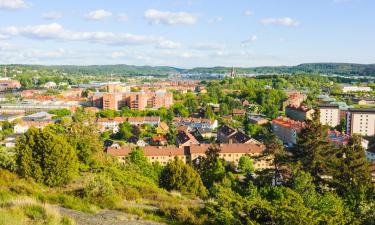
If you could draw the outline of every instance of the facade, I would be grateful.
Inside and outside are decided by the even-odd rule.
[[[331,127],[335,127],[339,125],[340,123],[340,109],[338,105],[330,104],[319,105],[320,113],[320,122],[325,125],[327,125]]]
[[[283,104],[284,109],[286,106],[291,105],[298,107],[302,104],[302,102],[306,100],[307,98],[308,97],[304,94],[300,92],[288,92],[287,94],[287,98],[285,102]]]
[[[4,80],[0,80],[0,89],[1,91],[11,89],[17,89],[21,88],[21,85],[19,81],[15,80],[12,80],[6,79]]]
[[[342,90],[344,93],[353,92],[357,92],[361,91],[364,92],[368,92],[372,90],[371,87],[359,86],[344,86],[342,89]]]
[[[154,162],[158,162],[162,165],[166,165],[169,161],[174,159],[176,157],[186,163],[192,162],[196,160],[200,157],[204,157],[206,151],[213,145],[207,144],[199,144],[197,145],[185,146],[181,147],[173,146],[145,146],[143,149],[145,155],[151,163]],[[237,165],[239,160],[241,156],[247,155],[253,157],[255,169],[260,170],[268,168],[271,168],[270,161],[265,160],[257,158],[265,149],[265,145],[250,143],[248,144],[221,144],[217,146],[222,150],[219,153],[219,157],[223,159],[227,162]],[[124,160],[131,151],[132,150],[130,146],[123,147],[115,147],[107,148],[107,154],[118,157],[120,160]]]
[[[347,134],[350,135],[355,134],[359,134],[363,136],[371,136],[375,135],[375,109],[373,108],[352,108],[348,110],[347,115]]]
[[[35,127],[41,129],[45,128],[44,127],[54,123],[52,120],[48,120],[46,121],[22,121],[18,123],[14,126],[14,133],[16,134],[20,134],[24,133],[31,127]]]
[[[285,108],[286,116],[294,120],[297,120],[302,122],[307,120],[311,120],[315,111],[312,109],[305,106],[301,106],[297,107],[293,105],[290,105]]]
[[[168,92],[162,91],[157,91],[153,92],[122,92],[110,93],[108,92],[90,93],[88,97],[90,102],[92,106],[104,109],[119,110],[123,107],[127,106],[131,109],[137,110],[152,109],[157,109],[163,107],[169,108],[173,103],[173,94]]]
[[[160,122],[160,117],[117,117],[113,118],[98,118],[97,121],[96,121],[101,131],[110,130],[114,133],[117,133],[119,130],[119,125],[124,122],[127,122],[134,126],[138,126],[141,125],[146,124],[154,126],[158,126]]]
[[[272,125],[273,131],[277,137],[289,146],[294,146],[297,142],[297,137],[299,132],[304,128],[305,124],[302,122],[283,117],[278,117],[272,121]]]
[[[202,118],[186,118],[176,117],[174,118],[173,119],[173,125],[176,127],[183,125],[181,126],[187,126],[192,129],[197,128],[211,129],[212,130],[216,129],[218,126],[218,122],[217,120],[213,120]]]

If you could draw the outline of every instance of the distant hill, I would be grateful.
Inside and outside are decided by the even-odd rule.
[[[252,74],[250,73],[263,74],[272,74],[285,73],[289,74],[302,73],[318,73],[331,75],[335,74],[340,75],[348,75],[371,76],[375,76],[375,64],[361,64],[339,63],[309,63],[305,64],[301,64],[296,66],[281,66],[269,67],[239,68],[235,68],[238,74],[245,73]],[[221,74],[230,72],[231,67],[209,67],[211,68],[203,67],[199,67],[189,70],[185,70],[184,73],[219,73]]]
[[[6,66],[10,69],[15,68],[21,70],[25,69],[28,70],[56,70],[60,72],[63,72],[71,74],[94,75],[101,75],[106,74],[127,75],[134,76],[149,75],[166,76],[164,75],[174,74],[178,73],[182,71],[182,69],[172,67],[164,66],[138,66],[121,64],[115,65],[90,65],[86,66],[70,65],[54,65],[50,66],[38,65],[30,65],[15,64],[11,65],[4,65],[0,66],[0,68]]]
[[[227,73],[232,69],[229,67],[199,67],[191,69],[187,69],[164,66],[138,66],[121,64],[115,65],[91,65],[87,66],[67,65],[55,65],[51,66],[35,65],[18,65],[15,64],[11,65],[0,65],[1,72],[3,71],[3,67],[6,66],[10,69],[27,70],[36,70],[34,69],[49,71],[58,71],[59,73],[63,73],[83,75],[108,75],[112,73],[117,75],[138,76],[150,75],[159,76],[166,76],[180,73],[187,74],[223,74]],[[334,74],[341,75],[375,76],[375,64],[362,64],[340,63],[308,63],[306,64],[302,64],[295,66],[278,66],[254,67],[250,68],[240,67],[235,68],[237,74],[285,74],[308,73],[312,73],[334,75]]]

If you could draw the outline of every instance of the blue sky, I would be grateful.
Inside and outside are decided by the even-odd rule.
[[[241,66],[245,67],[283,65],[293,65],[309,62],[338,62],[375,63],[375,0],[186,0],[157,0],[153,1],[139,0],[53,0],[0,0],[0,63],[65,64],[108,64],[163,65],[189,68],[200,66]]]

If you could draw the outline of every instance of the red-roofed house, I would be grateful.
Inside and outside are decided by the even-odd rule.
[[[296,144],[297,140],[297,136],[300,131],[305,127],[305,123],[287,118],[285,117],[278,117],[272,121],[272,125],[273,131],[278,138],[284,142],[282,143],[288,144],[286,145],[292,146]]]

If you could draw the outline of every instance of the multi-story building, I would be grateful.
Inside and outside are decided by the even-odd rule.
[[[9,89],[17,89],[21,88],[21,85],[19,81],[15,80],[5,79],[1,79],[0,82],[0,89],[1,91]]]
[[[160,123],[160,117],[117,117],[113,118],[98,118],[96,122],[98,123],[99,128],[102,132],[106,130],[111,130],[113,133],[117,133],[119,130],[119,125],[124,122],[127,122],[134,126],[138,126],[141,125],[146,124],[154,126],[158,126]]]
[[[125,106],[129,107],[131,109],[139,110],[143,110],[147,108],[154,109],[158,108],[163,107],[169,108],[173,103],[173,94],[168,92],[162,91],[157,91],[153,92],[131,92],[101,93],[103,92],[95,93],[90,93],[88,98],[92,106],[105,109],[118,110]]]
[[[306,100],[307,98],[308,97],[304,94],[299,92],[293,91],[294,92],[288,92],[287,94],[287,98],[285,102],[284,100],[283,107],[284,110],[286,106],[291,105],[298,107],[302,104],[302,102]]]
[[[343,93],[353,92],[357,92],[361,91],[364,92],[368,92],[372,90],[371,87],[361,86],[343,86],[342,89]]]
[[[47,126],[54,123],[55,122],[51,120],[47,120],[45,121],[22,121],[18,123],[14,126],[14,133],[17,134],[25,133],[30,127],[35,127],[41,129],[42,129]]]
[[[278,117],[272,121],[272,125],[273,131],[277,137],[289,146],[294,146],[297,142],[297,137],[299,132],[304,128],[305,124],[304,122],[296,121],[288,118],[282,117]]]
[[[373,108],[352,108],[347,111],[347,134],[350,135],[355,134],[359,134],[363,136],[374,136],[375,134],[375,109]]]
[[[216,120],[212,120],[204,118],[186,118],[176,117],[174,118],[173,119],[173,125],[176,127],[183,125],[183,126],[187,126],[192,129],[197,128],[197,129],[200,128],[213,130],[217,128],[218,126],[218,121]]]
[[[325,104],[319,106],[320,112],[320,122],[325,125],[332,126],[330,127],[335,127],[340,124],[340,109],[338,105],[334,104]]]
[[[145,146],[143,149],[145,155],[150,162],[158,162],[162,165],[166,165],[169,161],[174,159],[176,157],[186,163],[190,163],[196,160],[200,157],[205,157],[205,152],[213,145],[207,144],[197,144],[199,145],[182,146],[180,147],[168,145],[169,146]],[[221,144],[216,147],[220,148],[219,157],[223,159],[227,162],[237,165],[241,157],[246,155],[252,157],[253,157],[255,169],[260,170],[264,169],[271,168],[271,164],[272,160],[268,160],[258,157],[265,150],[265,146],[261,144],[250,143],[248,144]],[[107,154],[118,157],[120,160],[124,160],[126,157],[132,150],[131,146],[126,146],[122,147],[119,146],[115,147],[111,147],[106,150]]]
[[[294,120],[297,120],[302,122],[307,120],[311,120],[315,111],[312,109],[305,106],[301,106],[297,107],[293,105],[290,105],[285,108],[286,116]]]

